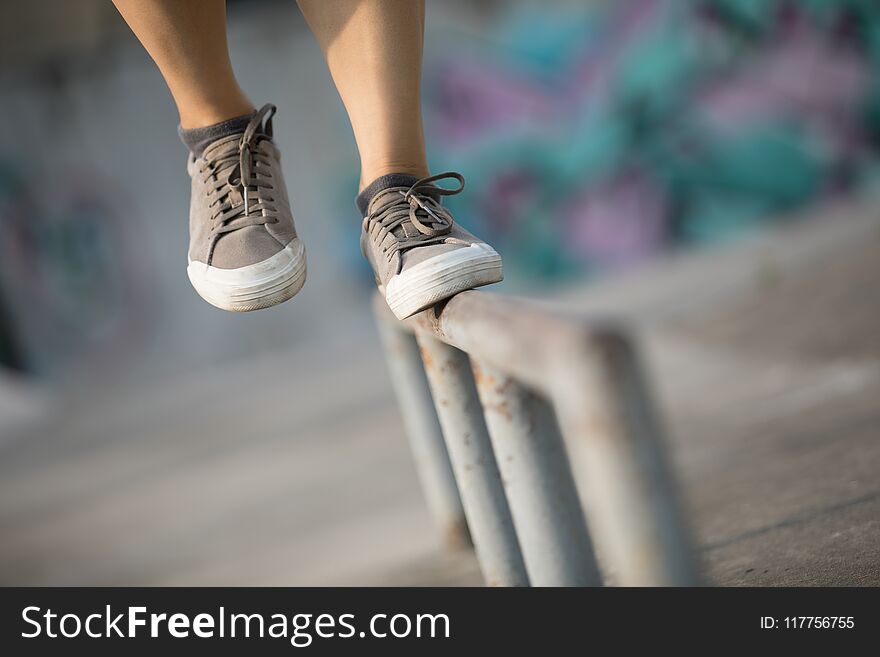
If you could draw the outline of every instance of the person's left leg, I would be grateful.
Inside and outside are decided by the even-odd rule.
[[[464,182],[459,174],[444,174],[438,178],[455,178],[461,186],[451,191],[434,186],[435,178],[428,176],[420,100],[420,90],[425,9],[424,0],[298,0],[301,10],[321,46],[334,81],[349,115],[361,160],[361,183],[357,204],[364,217],[362,247],[375,272],[380,290],[397,316],[401,319],[466,289],[502,280],[501,257],[490,247],[456,225],[451,215],[440,203],[441,196],[460,192]]]

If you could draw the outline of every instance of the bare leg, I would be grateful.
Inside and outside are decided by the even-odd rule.
[[[183,129],[210,125],[251,112],[254,108],[239,86],[235,78],[227,49],[225,0],[182,1],[178,0],[113,0],[116,7],[158,66],[175,100]]]
[[[380,176],[390,173],[408,173],[422,177],[428,173],[421,116],[420,89],[425,8],[423,0],[298,0],[302,12],[322,48],[332,76],[350,118],[361,159],[361,189]]]

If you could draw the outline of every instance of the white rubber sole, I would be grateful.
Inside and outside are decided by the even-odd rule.
[[[398,319],[404,319],[462,291],[501,281],[503,277],[501,257],[492,247],[484,243],[474,243],[468,247],[462,248],[431,258],[392,277],[384,288],[380,287],[390,308]]]
[[[282,250],[267,260],[236,269],[221,269],[196,261],[189,262],[187,270],[190,281],[200,296],[215,307],[232,312],[246,312],[274,306],[291,298],[302,288],[306,278],[306,257],[303,243],[298,238],[293,240]]]

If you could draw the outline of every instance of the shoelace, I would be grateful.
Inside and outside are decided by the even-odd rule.
[[[464,188],[464,179],[461,174],[454,172],[445,172],[417,180],[414,184],[405,191],[401,189],[393,189],[382,193],[376,205],[364,220],[364,228],[375,243],[382,245],[382,252],[390,262],[395,253],[402,252],[409,249],[443,242],[451,231],[454,223],[451,213],[441,205],[435,196],[450,196],[460,193]],[[453,179],[459,182],[458,188],[448,189],[436,186],[432,183],[446,179]],[[407,230],[405,225],[410,225],[416,229],[417,233]],[[386,239],[390,234],[394,239],[385,244]],[[402,226],[401,235],[393,232]]]
[[[267,170],[271,165],[271,160],[258,149],[259,141],[272,138],[272,118],[277,108],[270,103],[262,107],[250,121],[240,139],[237,148],[232,143],[206,161],[201,170],[211,201],[210,206],[212,210],[211,231],[216,234],[226,233],[249,226],[277,223],[276,208],[273,204],[274,198],[265,192],[274,188],[268,177],[260,171],[264,166]],[[237,199],[232,192],[237,192]]]

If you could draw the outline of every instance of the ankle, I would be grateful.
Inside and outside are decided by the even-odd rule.
[[[381,163],[368,165],[366,164],[362,165],[359,187],[359,192],[363,192],[366,187],[380,178],[394,174],[400,174],[413,176],[416,178],[426,177],[429,173],[427,163],[415,161],[386,161]]]
[[[206,149],[217,140],[231,135],[244,132],[256,113],[250,113],[203,127],[195,128],[188,128],[178,127],[178,134],[182,142],[195,157],[201,157]]]
[[[366,186],[362,185],[360,190],[355,200],[355,204],[359,210],[362,216],[366,215],[370,203],[374,196],[386,189],[398,187],[410,187],[420,178],[424,177],[424,174],[414,174],[399,172],[382,175],[369,182]]]
[[[180,120],[180,125],[184,130],[207,127],[238,117],[253,113],[255,109],[254,105],[243,95],[230,98],[207,101],[202,100],[196,103],[178,104]]]

